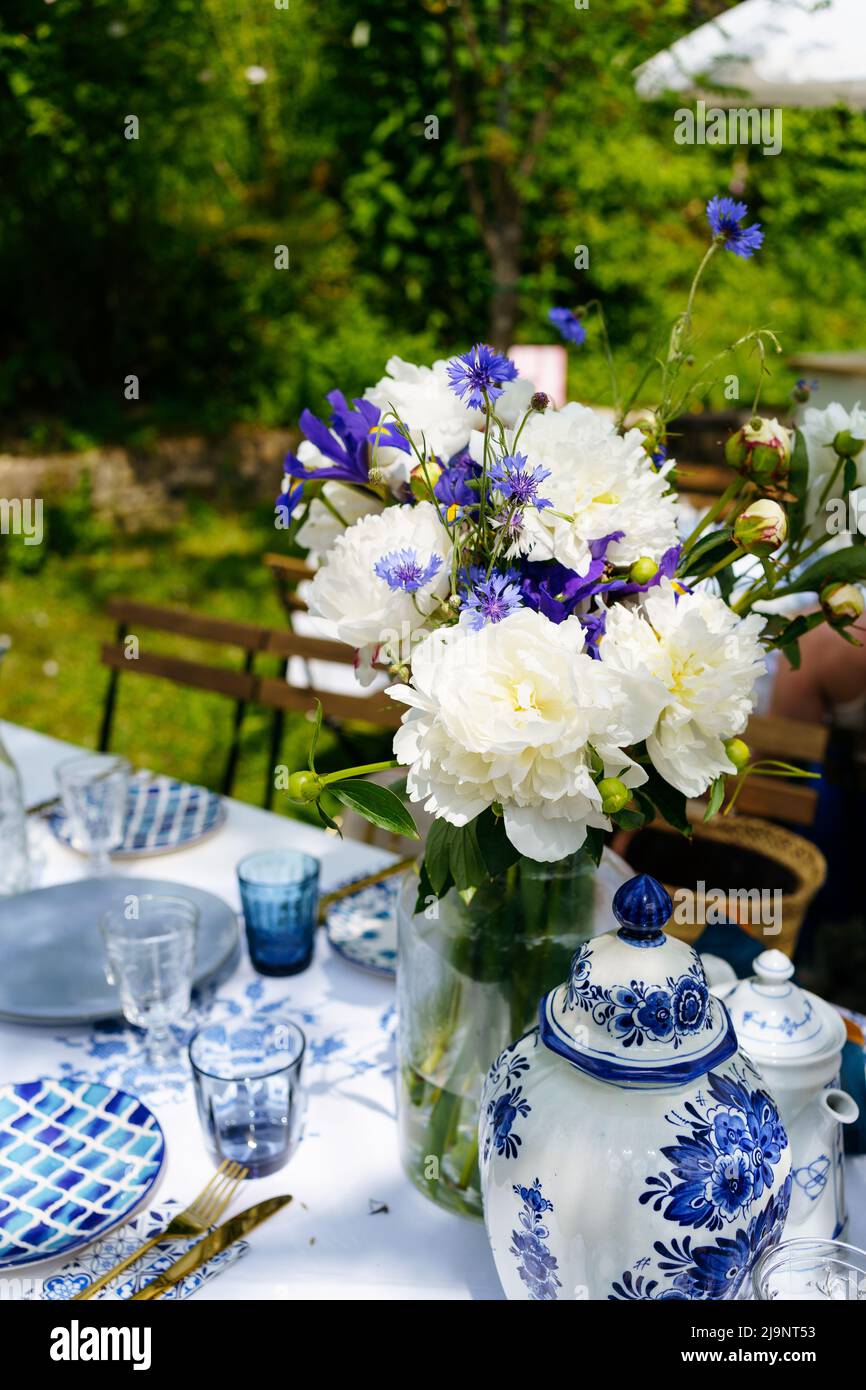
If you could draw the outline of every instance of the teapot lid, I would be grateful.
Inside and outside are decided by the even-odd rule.
[[[726,1002],[734,1022],[740,1043],[756,1060],[784,1063],[788,1060],[797,1061],[840,1050],[845,1041],[845,1029],[841,1016],[823,1000],[793,983],[794,966],[790,959],[776,948],[759,953],[753,962],[754,976],[739,982],[726,996]]]
[[[655,1088],[683,1084],[717,1066],[737,1050],[737,1039],[725,1006],[710,993],[700,958],[691,947],[665,935],[663,928],[674,911],[669,894],[654,878],[641,874],[625,882],[614,895],[613,912],[621,927],[583,944],[573,957],[568,980],[541,999],[539,1033],[544,1044],[590,1076],[617,1085]]]

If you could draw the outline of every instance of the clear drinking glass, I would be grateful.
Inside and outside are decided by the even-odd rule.
[[[766,1252],[758,1261],[752,1274],[755,1297],[761,1301],[866,1301],[866,1251],[837,1241],[798,1238],[783,1242]]]
[[[265,1176],[284,1166],[299,1137],[303,1118],[304,1102],[301,1080],[306,1038],[300,1028],[285,1018],[264,1013],[201,1026],[189,1045],[198,1111],[208,1146],[217,1162],[227,1158],[248,1167],[250,1178]]]
[[[178,1049],[170,1029],[189,1011],[199,910],[186,899],[167,896],[143,895],[128,901],[124,908],[106,913],[101,925],[106,947],[109,982],[118,985],[124,1017],[132,1024],[145,1029],[148,1055],[154,1066],[164,1064]]]
[[[319,861],[310,855],[290,850],[267,850],[248,855],[238,865],[237,870],[249,951],[253,966],[259,973],[282,976],[299,973],[308,967],[312,959],[317,916],[319,881]]]
[[[59,764],[55,772],[75,844],[90,856],[90,872],[96,876],[110,872],[110,851],[122,845],[124,834],[130,767],[126,760],[111,754],[96,754],[77,755]]]

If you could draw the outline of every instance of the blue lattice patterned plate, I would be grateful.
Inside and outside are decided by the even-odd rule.
[[[331,946],[348,961],[369,971],[390,978],[395,978],[397,955],[397,900],[404,876],[395,875],[335,901],[327,910],[326,929]]]
[[[112,859],[127,859],[145,857],[171,852],[198,842],[218,829],[225,819],[225,808],[219,795],[207,789],[163,776],[133,778],[129,785],[126,820],[123,845],[111,854]],[[47,817],[51,830],[60,841],[74,849],[81,848],[75,841],[63,807],[56,807]]]
[[[85,1080],[44,1079],[0,1086],[0,1268],[13,1268],[51,1259],[85,1247],[125,1221],[147,1197],[158,1179],[165,1152],[164,1136],[156,1117],[144,1103],[127,1092]]]

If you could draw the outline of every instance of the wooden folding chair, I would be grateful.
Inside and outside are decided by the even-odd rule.
[[[290,685],[285,678],[286,662],[292,657],[352,666],[354,654],[345,644],[296,633],[118,598],[109,603],[108,612],[117,624],[115,642],[102,644],[101,662],[111,669],[98,747],[104,751],[110,744],[120,674],[157,677],[184,686],[222,695],[234,701],[232,735],[221,787],[222,794],[229,795],[235,779],[243,718],[250,703],[273,710],[267,781],[263,803],[268,808],[273,798],[273,768],[278,760],[285,711],[309,712],[320,699],[325,714],[332,720],[364,722],[393,730],[400,724],[400,710],[380,691],[366,697]],[[244,657],[241,669],[195,661],[153,649],[138,636],[141,628],[240,649]],[[277,658],[275,675],[263,675],[255,669],[257,658]],[[129,637],[138,637],[135,654],[130,654]]]
[[[811,771],[822,770],[831,730],[825,725],[774,716],[755,716],[750,721],[744,737],[751,749],[753,758],[777,759]],[[810,826],[815,818],[819,794],[817,780],[762,776],[757,773],[748,777],[735,804],[735,812],[800,826]]]

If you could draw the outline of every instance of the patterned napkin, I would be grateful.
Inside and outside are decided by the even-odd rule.
[[[156,1208],[140,1212],[132,1221],[108,1235],[43,1281],[35,1280],[28,1296],[31,1300],[68,1300],[81,1291],[156,1233],[164,1229],[182,1206],[178,1201],[168,1200]],[[148,1252],[141,1266],[134,1266],[93,1297],[95,1301],[125,1301],[167,1269],[189,1246],[188,1242],[168,1240]],[[243,1256],[249,1248],[248,1241],[238,1241],[185,1278],[161,1297],[168,1300],[189,1298],[206,1282]]]

